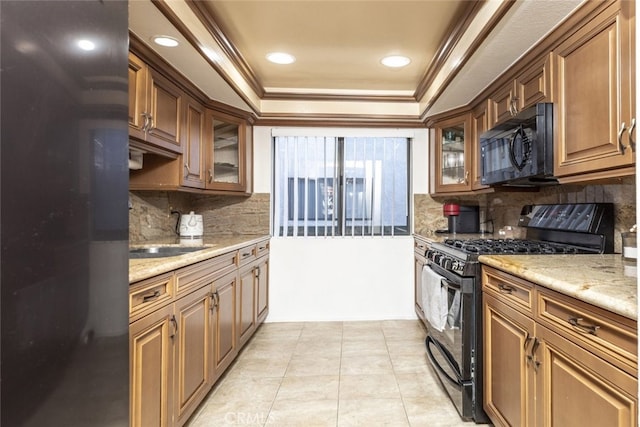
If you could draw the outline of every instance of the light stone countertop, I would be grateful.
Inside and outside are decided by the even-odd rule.
[[[235,236],[224,236],[209,238],[205,237],[202,242],[202,246],[208,246],[207,249],[192,252],[177,256],[153,258],[129,259],[129,282],[130,284],[192,264],[212,258],[219,255],[251,245],[269,238],[267,235],[239,235]],[[155,246],[193,246],[193,244],[181,244],[178,239],[173,238],[149,242],[144,243],[146,244],[131,245],[130,248],[141,248]]]
[[[620,254],[603,254],[599,255],[481,255],[478,261],[493,267],[580,300],[632,319],[637,320],[638,316],[637,285],[637,267],[623,262]]]

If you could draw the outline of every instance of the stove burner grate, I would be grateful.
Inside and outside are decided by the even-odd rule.
[[[483,254],[574,254],[592,252],[585,249],[560,243],[518,239],[473,239],[469,240],[453,239],[446,239],[444,244],[451,247],[459,249],[466,253],[482,255]]]

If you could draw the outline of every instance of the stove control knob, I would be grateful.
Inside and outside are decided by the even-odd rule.
[[[442,259],[441,266],[447,270],[451,270],[451,269],[453,265],[453,261],[452,259],[448,257],[445,257]]]
[[[440,262],[443,256],[443,255],[439,253],[435,253],[432,258],[433,262],[439,265],[440,265]]]
[[[426,258],[432,260],[434,255],[434,251],[431,249],[430,249],[426,251]]]

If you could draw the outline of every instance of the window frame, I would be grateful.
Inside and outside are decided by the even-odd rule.
[[[297,198],[298,210],[292,209],[291,202],[282,209],[276,204],[290,198],[279,199],[276,195],[279,185],[277,181],[278,156],[277,137],[303,137],[308,135],[272,135],[271,141],[273,157],[271,206],[271,236],[288,238],[303,237],[403,237],[410,236],[412,232],[412,152],[414,137],[406,132],[402,135],[380,133],[372,136],[365,133],[360,134],[350,132],[346,135],[330,133],[315,132],[312,136],[324,138],[323,143],[326,144],[326,138],[333,138],[335,168],[332,176],[317,177],[297,176],[298,181],[305,183],[307,189],[298,187],[298,193],[306,196]],[[347,218],[348,210],[345,186],[348,179],[359,180],[364,185],[366,178],[345,176],[347,169],[347,165],[345,152],[348,138],[404,139],[405,146],[403,155],[406,171],[405,203],[403,208],[405,212],[404,224],[393,223],[386,226],[380,218],[381,223],[376,224],[372,223],[372,195],[363,198],[364,207],[358,208],[368,210],[368,215],[361,215],[354,219]],[[321,219],[331,223],[318,225],[318,219],[321,214],[317,209],[318,199],[318,181],[337,180],[338,186],[334,187],[333,212],[338,212],[339,216]],[[309,206],[310,181],[314,181],[314,202],[316,206]],[[284,187],[291,189],[290,181],[295,180],[296,176],[288,176]],[[369,221],[369,224],[354,224],[354,221]],[[275,220],[278,214],[282,215],[280,222]],[[312,222],[299,224],[306,219]],[[313,217],[308,213],[313,207]],[[366,162],[377,160],[365,158]],[[308,211],[305,219],[304,210]],[[393,144],[399,143],[394,140]],[[331,221],[335,222],[332,227]]]

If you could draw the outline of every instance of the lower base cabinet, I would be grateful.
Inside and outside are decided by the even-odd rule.
[[[130,426],[171,426],[173,415],[172,387],[174,354],[173,347],[174,334],[173,317],[173,307],[169,305],[154,312],[131,324],[130,331]]]
[[[213,365],[212,360],[212,342],[213,338],[212,319],[210,308],[211,293],[210,284],[178,300],[174,305],[174,314],[177,327],[177,332],[174,339],[176,356],[174,378],[174,414],[178,425],[183,425],[210,389]]]
[[[637,426],[638,397],[637,364],[637,329],[633,321],[543,288],[490,267],[483,267],[482,282],[483,289],[484,355],[484,408],[495,426],[560,426],[564,427],[601,426]]]
[[[238,281],[236,272],[234,272],[214,281],[213,286],[215,326],[214,335],[215,342],[214,355],[215,375],[217,379],[231,363],[235,358],[238,352],[236,326],[237,313],[236,308],[237,286]]]
[[[169,273],[131,285],[130,296],[130,413],[130,427],[181,426],[185,424],[214,384],[234,360],[243,344],[247,342],[268,313],[268,252],[264,250],[260,258],[255,259],[256,248],[269,247],[267,241],[237,251],[232,264],[226,261],[232,258],[229,253],[174,272],[179,281]],[[244,296],[248,319],[252,319],[252,326],[243,328],[245,333],[241,335],[240,313],[246,309],[240,302]],[[245,258],[240,269],[239,253],[254,253],[250,260]],[[250,279],[242,286],[244,270],[251,271]]]

